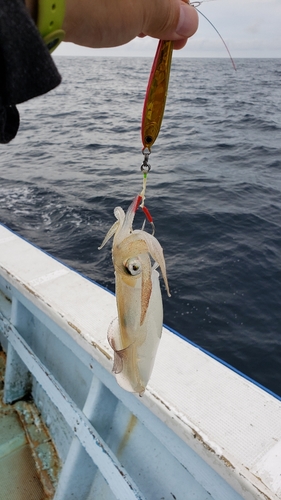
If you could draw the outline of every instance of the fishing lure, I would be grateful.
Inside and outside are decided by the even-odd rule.
[[[160,130],[165,108],[166,101],[168,90],[170,72],[173,50],[173,42],[160,40],[156,52],[151,71],[144,103],[142,118],[141,134],[143,146],[143,154],[148,155],[152,146],[157,138]],[[236,70],[236,66],[229,50],[223,38],[217,29],[213,24],[198,8],[202,2],[200,1],[190,3],[189,0],[187,2],[196,9],[198,13],[204,17],[214,29],[222,41],[228,53],[234,69]]]
[[[143,174],[143,187],[141,192],[129,206],[126,215],[121,207],[116,207],[114,213],[117,220],[109,230],[99,248],[100,250],[113,236],[112,256],[115,272],[115,288],[118,317],[110,324],[107,335],[108,341],[114,352],[114,363],[113,368],[118,384],[127,391],[143,394],[151,375],[162,331],[163,319],[163,310],[162,299],[159,282],[159,274],[156,269],[160,267],[167,291],[170,296],[165,263],[162,247],[154,236],[154,224],[150,212],[144,204],[147,176],[150,169],[149,158],[150,148],[155,141],[160,130],[167,94],[172,52],[172,42],[160,42],[158,48],[152,68],[143,109],[142,127],[144,160],[141,167]],[[140,205],[152,228],[152,234],[144,231],[144,227],[140,230],[133,230],[133,223],[136,211]],[[150,264],[153,258],[154,264]]]
[[[121,207],[116,207],[114,213],[117,220],[109,230],[102,243],[100,250],[113,235],[112,255],[115,272],[115,287],[118,316],[110,325],[107,336],[108,341],[114,352],[114,363],[113,368],[118,384],[127,391],[143,394],[151,375],[162,331],[163,319],[163,312],[162,299],[159,282],[159,274],[156,269],[160,267],[168,295],[170,295],[166,272],[165,262],[162,248],[154,235],[154,224],[149,210],[144,206],[147,175],[150,170],[149,158],[150,150],[158,135],[163,117],[167,93],[173,46],[172,42],[160,41],[157,49],[149,80],[143,109],[142,122],[142,132],[144,160],[141,167],[143,174],[143,189],[130,205],[126,214]],[[139,204],[152,227],[153,235],[143,230],[133,230],[133,221]],[[151,256],[155,262],[151,266]]]
[[[133,201],[125,214],[121,207],[116,207],[114,213],[117,220],[109,230],[99,249],[103,247],[113,235],[112,257],[115,270],[115,286],[118,317],[110,324],[107,336],[110,345],[114,351],[114,364],[113,368],[118,384],[127,391],[143,394],[151,374],[162,332],[163,316],[162,298],[159,283],[159,274],[155,268],[160,267],[168,295],[170,295],[166,272],[165,262],[162,248],[156,238],[151,234],[143,230],[133,230],[133,223],[136,211],[142,199],[141,196],[137,196]],[[156,263],[151,265],[150,255]]]
[[[151,71],[144,103],[142,118],[141,133],[144,159],[141,168],[143,175],[143,187],[141,192],[129,206],[126,215],[121,207],[116,207],[114,213],[117,220],[109,230],[99,248],[100,250],[113,236],[112,256],[115,272],[115,287],[118,317],[109,326],[107,337],[108,341],[114,352],[114,363],[113,368],[118,384],[127,391],[143,394],[151,375],[162,331],[163,317],[162,298],[159,283],[159,274],[156,269],[160,267],[167,291],[170,297],[163,251],[158,241],[154,236],[154,224],[150,212],[144,204],[147,178],[150,169],[149,156],[160,130],[164,112],[168,88],[173,49],[173,41],[160,41],[158,45]],[[133,230],[133,223],[136,211],[140,205],[152,227],[152,234],[144,231],[144,227],[140,230]],[[151,258],[155,261],[152,266]]]
[[[173,50],[173,42],[160,40],[156,52],[147,88],[143,109],[141,133],[142,138],[143,148],[150,150],[158,135],[160,130],[163,117],[168,90],[170,70]]]

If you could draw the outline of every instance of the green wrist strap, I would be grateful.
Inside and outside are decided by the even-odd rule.
[[[54,51],[63,39],[66,33],[61,29],[63,23],[65,12],[65,0],[38,0],[38,6],[37,27],[44,41],[48,48],[50,53]]]

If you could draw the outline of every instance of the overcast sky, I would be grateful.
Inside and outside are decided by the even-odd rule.
[[[213,23],[224,39],[234,59],[241,57],[281,57],[281,0],[204,0],[199,8],[202,12]],[[198,32],[189,41],[185,48],[174,53],[174,57],[227,57],[226,49],[215,31],[201,15]],[[143,39],[137,38],[128,44],[121,47],[109,49],[87,49],[68,43],[62,43],[54,55],[128,56],[153,56],[157,42],[151,38],[147,37]]]

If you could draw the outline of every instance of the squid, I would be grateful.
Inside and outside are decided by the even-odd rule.
[[[100,250],[113,236],[112,256],[115,272],[115,288],[118,317],[110,324],[107,335],[108,341],[114,352],[114,361],[113,368],[118,384],[127,391],[137,393],[141,396],[144,392],[151,375],[162,332],[163,314],[162,300],[159,282],[159,274],[156,269],[159,265],[161,270],[168,295],[170,296],[163,251],[157,239],[151,234],[143,230],[133,230],[133,223],[136,211],[140,202],[138,195],[133,201],[125,214],[121,207],[115,207],[114,214],[117,220],[109,230],[99,248]],[[151,256],[155,263],[151,264]]]

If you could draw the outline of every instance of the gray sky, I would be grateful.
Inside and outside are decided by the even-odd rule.
[[[204,0],[199,8],[210,20],[215,26],[227,44],[233,58],[246,57],[281,57],[281,0]],[[198,32],[188,42],[185,48],[180,51],[175,51],[174,57],[227,57],[226,49],[215,31],[201,15]],[[130,56],[150,56],[154,54],[157,41],[148,37],[141,39],[137,38],[125,46],[109,49],[92,49],[84,48],[68,43],[62,43],[55,53],[55,55]]]

